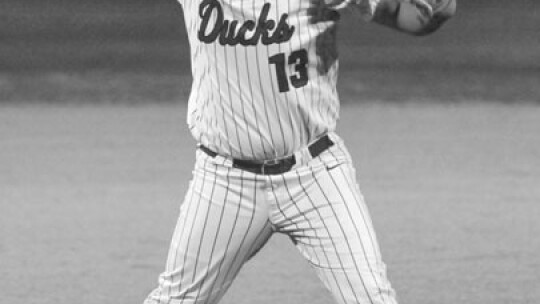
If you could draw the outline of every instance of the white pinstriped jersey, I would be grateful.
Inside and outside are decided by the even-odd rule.
[[[310,143],[322,134],[334,131],[339,111],[339,103],[336,87],[338,66],[336,44],[336,24],[339,18],[338,10],[350,7],[368,20],[372,15],[378,0],[326,0],[326,4],[321,0],[178,0],[182,4],[191,48],[193,82],[188,109],[188,123],[192,133],[198,142],[223,155],[244,159],[273,159],[291,154]]]

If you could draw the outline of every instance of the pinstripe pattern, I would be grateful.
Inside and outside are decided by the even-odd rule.
[[[307,261],[311,264],[324,284],[334,296],[337,303],[396,304],[395,295],[387,278],[370,217],[357,184],[350,157],[341,140],[332,132],[331,137],[336,144],[315,159],[303,159],[292,171],[279,175],[259,175],[232,168],[230,161],[220,156],[213,158],[199,151],[194,176],[182,207],[170,250],[166,270],[161,276],[159,287],[149,295],[146,304],[165,303],[217,303],[231,284],[245,262],[263,246],[274,232],[287,234]]]
[[[339,109],[339,103],[336,87],[338,65],[335,48],[335,26],[338,21],[323,14],[314,19],[307,15],[313,8],[314,0],[274,0],[270,1],[252,0],[180,0],[183,5],[186,24],[191,43],[193,84],[189,101],[188,122],[194,137],[201,143],[222,155],[246,159],[272,159],[292,154],[324,133],[334,131]],[[253,45],[241,45],[238,41],[232,40],[244,24],[251,22],[253,27],[248,30],[244,29],[244,36],[249,38],[255,35],[255,24],[264,17],[265,21],[272,22],[266,35],[272,36],[281,21],[293,35],[289,38],[276,42],[263,43],[263,37]],[[377,0],[333,0],[326,4],[319,0],[324,12],[349,8],[369,17]],[[209,36],[213,30],[222,31],[228,38]],[[307,51],[307,56],[305,64],[302,58],[292,55],[299,51]],[[207,18],[207,26],[201,31],[201,21],[205,12],[209,12]],[[208,42],[198,39],[199,30],[208,35]],[[273,62],[271,58],[283,55],[284,62]],[[302,68],[306,69],[304,78]]]
[[[214,158],[198,149],[193,177],[181,208],[169,251],[165,270],[159,278],[159,285],[146,299],[145,304],[213,304],[219,301],[246,262],[262,248],[274,232],[287,234],[312,267],[339,304],[396,304],[394,292],[388,280],[371,220],[357,183],[350,156],[339,137],[334,133],[339,107],[336,85],[338,65],[335,41],[339,9],[352,8],[369,20],[378,0],[189,0],[179,0],[183,6],[191,47],[193,83],[188,109],[188,125],[196,140],[217,153]],[[296,155],[296,164],[290,171],[277,175],[259,175],[232,167],[232,158],[264,160],[292,154]],[[324,134],[329,135],[335,144],[314,159],[306,147]]]

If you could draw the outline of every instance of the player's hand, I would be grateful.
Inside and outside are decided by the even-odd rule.
[[[433,15],[433,6],[427,1],[429,0],[406,0],[401,2],[405,3],[409,3],[416,7],[421,14],[421,16],[427,18],[431,18]]]
[[[378,23],[401,31],[415,35],[426,35],[435,31],[447,20],[454,15],[456,8],[456,0],[380,0],[374,15],[373,20]]]
[[[419,14],[418,18],[416,18],[417,25],[412,15],[406,12],[400,12],[403,24],[408,24],[413,26],[418,26],[419,30],[412,33],[419,35],[425,35],[433,32],[442,26],[442,24],[452,17],[455,13],[456,9],[456,0],[405,0],[404,3],[408,2],[415,7]],[[410,7],[402,7],[403,10],[410,10]]]

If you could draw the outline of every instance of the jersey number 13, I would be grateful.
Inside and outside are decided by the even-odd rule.
[[[279,91],[282,92],[290,91],[289,82],[296,88],[304,87],[308,81],[308,71],[307,67],[308,61],[308,53],[304,48],[293,52],[286,58],[285,53],[279,53],[270,57],[269,58],[269,63],[274,65],[278,83]],[[288,77],[286,64],[290,65],[294,65],[294,73]]]

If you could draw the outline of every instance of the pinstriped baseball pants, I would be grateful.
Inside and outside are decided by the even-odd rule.
[[[234,168],[229,160],[219,156],[213,158],[198,150],[194,175],[181,208],[177,225],[172,239],[165,270],[159,277],[159,285],[146,299],[145,304],[217,303],[231,284],[245,262],[259,251],[275,231],[286,234],[312,266],[338,303],[396,304],[395,294],[388,280],[371,220],[355,178],[355,172],[349,155],[340,138],[334,134],[330,135],[336,144],[312,160],[306,151],[297,154],[297,163],[290,172],[279,175],[258,175]]]

